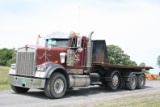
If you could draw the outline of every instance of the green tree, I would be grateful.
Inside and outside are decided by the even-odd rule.
[[[143,67],[145,67],[147,65],[143,62],[138,66]],[[149,71],[144,69],[143,68],[142,72],[149,74]]]
[[[140,66],[143,67],[141,66],[146,66],[146,65],[144,62],[140,63],[139,67]]]
[[[157,58],[157,64],[159,67],[160,69],[160,54]]]
[[[12,58],[7,61],[6,65],[9,66],[14,63],[16,63],[16,50],[14,48],[12,51]]]
[[[137,66],[136,62],[131,60],[130,61],[130,56],[124,53],[124,52],[119,46],[113,45],[108,45],[108,49],[107,47],[108,52],[109,60],[111,64],[115,64],[126,65],[133,66]]]
[[[5,66],[6,66],[8,65],[8,67],[11,62],[13,62],[11,63],[15,62],[15,58],[14,60],[15,56],[15,49],[11,49],[3,48],[4,49],[0,49],[0,65]],[[10,62],[10,63],[9,64],[9,62]]]

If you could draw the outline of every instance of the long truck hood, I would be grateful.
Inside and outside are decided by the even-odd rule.
[[[54,62],[55,64],[55,61],[58,65],[60,62],[60,53],[63,52],[67,52],[67,48],[60,48],[56,47],[58,48],[54,47],[56,48],[52,48],[49,50],[45,48],[47,47],[37,47],[37,51],[36,64],[38,65],[42,64],[46,62]]]

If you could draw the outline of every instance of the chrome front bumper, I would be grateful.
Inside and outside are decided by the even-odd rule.
[[[8,81],[11,85],[20,87],[29,88],[44,88],[45,86],[46,79],[34,78],[23,77],[10,75],[8,77]]]

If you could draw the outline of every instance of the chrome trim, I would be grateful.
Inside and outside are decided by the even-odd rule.
[[[59,79],[56,79],[54,83],[54,87],[53,87],[55,91],[56,94],[61,94],[63,92],[65,85],[64,80],[63,82],[62,78],[57,78]]]
[[[91,81],[89,76],[87,75],[69,75],[69,79],[70,83],[69,87],[88,87],[90,85]]]
[[[29,88],[44,88],[45,86],[46,79],[45,81],[45,79],[35,78],[20,77],[18,76],[9,75],[8,80],[8,82],[12,85],[20,87]]]
[[[29,76],[33,76],[35,75],[36,67],[36,48],[26,47],[22,47],[24,48],[20,48],[17,50],[16,65],[16,75]]]

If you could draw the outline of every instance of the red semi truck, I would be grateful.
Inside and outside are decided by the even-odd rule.
[[[23,93],[28,92],[29,89],[34,88],[39,89],[43,89],[47,97],[52,98],[62,98],[65,94],[67,89],[75,87],[87,87],[90,85],[97,85],[107,87],[113,90],[117,90],[118,88],[122,88],[130,90],[139,89],[144,88],[145,82],[145,75],[142,71],[142,69],[148,70],[153,68],[151,67],[145,67],[129,66],[109,64],[107,48],[105,40],[92,40],[91,38],[93,33],[92,31],[88,37],[84,36],[80,36],[76,33],[68,34],[70,35],[64,34],[52,34],[48,35],[44,38],[45,42],[45,46],[26,46],[18,49],[16,56],[16,64],[12,64],[10,69],[9,74],[8,80],[11,85],[12,89],[17,93]]]

